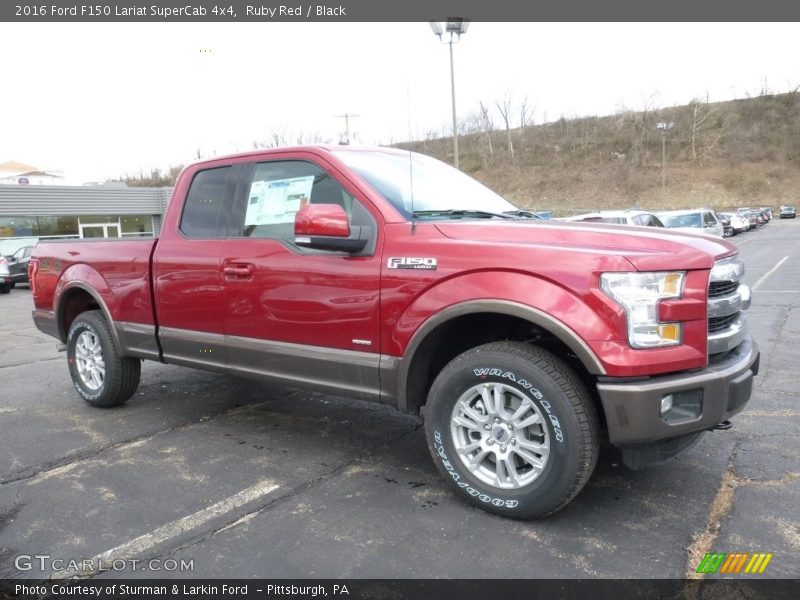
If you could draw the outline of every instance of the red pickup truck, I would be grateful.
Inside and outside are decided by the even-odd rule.
[[[179,177],[158,239],[40,242],[29,263],[37,327],[62,342],[75,390],[90,404],[107,408],[128,400],[137,388],[143,359],[271,380],[387,403],[404,412],[424,413],[427,438],[434,461],[454,490],[479,507],[511,517],[542,517],[566,505],[590,479],[602,441],[621,448],[624,462],[634,469],[663,462],[694,443],[705,430],[729,428],[728,418],[748,403],[760,356],[749,335],[744,312],[751,301],[735,246],[721,239],[638,227],[538,220],[460,172],[434,159],[405,151],[343,147],[300,147],[255,152],[199,162],[186,167]]]

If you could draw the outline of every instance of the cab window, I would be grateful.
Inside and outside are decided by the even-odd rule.
[[[367,210],[328,173],[313,163],[302,161],[272,161],[255,164],[250,181],[245,183],[246,202],[239,235],[254,238],[271,238],[293,243],[295,214],[306,204],[335,204],[341,206],[347,215],[351,225],[367,224],[373,221]]]

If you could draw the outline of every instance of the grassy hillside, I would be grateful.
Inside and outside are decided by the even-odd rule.
[[[519,205],[540,210],[553,209],[560,215],[597,209],[638,207],[661,209],[706,206],[722,209],[745,205],[770,205],[777,208],[781,203],[797,203],[800,193],[800,92],[795,92],[716,103],[699,101],[686,106],[625,112],[611,116],[567,120],[506,130],[498,129],[490,114],[470,119],[461,124],[463,134],[459,139],[461,168]],[[401,145],[452,162],[452,137]],[[660,122],[675,123],[666,136],[666,184],[662,190],[662,137],[656,126]],[[510,138],[514,153],[513,159],[507,143]]]

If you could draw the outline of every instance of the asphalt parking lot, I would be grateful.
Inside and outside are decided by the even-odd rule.
[[[91,408],[78,397],[69,380],[65,356],[31,323],[31,292],[24,287],[0,298],[0,578],[87,577],[453,578],[680,578],[693,573],[706,551],[775,553],[763,577],[800,577],[800,302],[800,222],[774,220],[761,230],[733,237],[747,265],[745,281],[755,288],[750,320],[763,357],[752,400],[730,431],[707,433],[701,443],[667,466],[633,473],[620,465],[614,452],[605,453],[587,487],[567,508],[546,520],[522,522],[497,517],[466,505],[445,488],[428,455],[420,419],[397,413],[387,407],[146,362],[138,394],[123,407],[106,410]],[[97,574],[91,568],[71,569],[64,561],[139,559],[143,563]],[[21,559],[44,554],[50,559]]]

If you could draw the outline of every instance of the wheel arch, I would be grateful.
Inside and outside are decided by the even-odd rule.
[[[522,340],[526,334],[542,333],[563,354],[573,355],[585,376],[603,375],[606,371],[598,357],[578,334],[566,324],[541,310],[517,302],[504,300],[474,300],[459,303],[443,309],[425,321],[413,335],[399,364],[397,376],[397,404],[400,411],[415,413],[425,404],[427,393],[434,377],[443,366],[442,361],[453,358],[462,351],[488,341],[495,341],[482,335],[464,341],[461,346],[457,341],[448,351],[442,352],[440,342],[444,334],[456,330],[457,326],[479,323],[490,330],[492,323],[502,323],[505,329],[514,328],[514,332],[504,331],[512,339]],[[468,341],[467,347],[461,347]]]
[[[121,353],[122,348],[116,327],[107,304],[96,290],[89,285],[81,281],[73,281],[66,284],[59,295],[55,316],[61,341],[66,342],[69,331],[74,320],[82,313],[91,310],[100,310],[107,322],[117,351]]]

